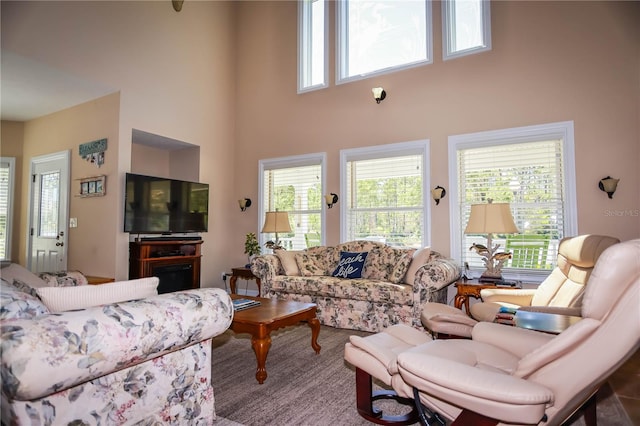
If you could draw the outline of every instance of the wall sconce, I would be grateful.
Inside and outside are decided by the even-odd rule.
[[[601,190],[607,193],[608,197],[608,198],[612,199],[612,197],[616,190],[619,179],[613,178],[609,176],[606,177],[600,180],[598,185],[600,189]]]
[[[242,212],[244,212],[247,208],[251,206],[252,202],[251,203],[251,199],[247,198],[243,198],[243,199],[238,200],[239,205]]]
[[[446,189],[440,186],[436,186],[435,188],[431,190],[431,193],[436,205],[439,205],[440,200],[446,196]]]
[[[172,0],[172,4],[174,9],[176,12],[180,12],[182,8],[184,0]]]
[[[336,203],[337,203],[339,198],[337,194],[333,193],[331,193],[324,196],[326,201],[327,207],[330,208]]]
[[[386,99],[386,94],[385,90],[381,87],[377,87],[372,89],[372,92],[375,100],[378,105],[382,100]]]

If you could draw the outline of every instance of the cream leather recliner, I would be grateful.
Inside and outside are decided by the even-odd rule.
[[[463,424],[483,424],[560,425],[587,401],[595,409],[595,393],[613,372],[640,348],[640,314],[637,309],[640,298],[640,239],[614,245],[603,252],[590,276],[581,307],[582,320],[556,335],[481,321],[473,328],[472,339],[431,340],[407,349],[400,349],[397,336],[403,335],[396,330],[392,333],[383,332],[371,337],[387,333],[388,337],[372,339],[366,344],[361,342],[371,338],[352,339],[345,349],[345,358],[357,367],[373,374],[378,374],[374,366],[377,361],[400,397],[412,397],[415,389],[422,404],[449,420],[456,419]],[[592,417],[588,420],[595,421],[595,410],[585,410]]]
[[[574,312],[564,311],[568,314],[579,315],[579,310],[587,281],[599,257],[605,249],[619,242],[617,238],[598,235],[582,235],[562,239],[559,244],[556,266],[548,277],[535,289],[512,289],[508,288],[484,289],[480,292],[482,301],[471,305],[470,310],[471,316],[477,321],[493,321],[499,309],[503,306],[515,308],[528,307],[537,307],[533,310],[552,312],[558,308],[573,308]],[[551,309],[541,309],[545,307]]]

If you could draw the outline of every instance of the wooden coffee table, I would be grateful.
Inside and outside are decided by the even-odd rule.
[[[312,331],[311,338],[311,345],[317,354],[322,347],[316,342],[320,331],[320,324],[316,317],[317,306],[312,303],[293,302],[231,294],[231,299],[238,299],[245,298],[260,301],[260,306],[234,312],[234,317],[230,329],[236,333],[249,333],[252,337],[251,342],[257,361],[256,380],[261,384],[267,379],[266,362],[267,356],[271,343],[270,331],[288,326],[295,325],[301,322],[307,322]]]

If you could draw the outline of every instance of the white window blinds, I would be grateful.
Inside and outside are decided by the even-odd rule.
[[[425,244],[425,204],[424,200],[425,160],[424,146],[420,145],[417,153],[395,153],[391,150],[374,154],[362,151],[358,154],[348,156],[345,169],[346,189],[344,200],[346,204],[346,241],[365,239],[383,242],[391,245],[420,247]]]
[[[493,241],[501,244],[502,248],[529,240],[530,244],[540,246],[536,259],[525,262],[514,258],[505,266],[522,269],[552,269],[556,256],[557,243],[565,234],[565,189],[563,144],[561,139],[520,143],[504,144],[457,150],[457,158],[459,175],[460,223],[463,240],[461,254],[463,262],[467,262],[472,267],[482,268],[481,258],[468,249],[474,243],[486,244],[486,236],[464,235],[464,231],[472,204],[485,203],[490,199],[497,203],[509,203],[516,225],[521,233],[514,235],[495,235]]]
[[[314,164],[288,166],[282,165],[266,166],[263,175],[263,208],[265,212],[272,211],[283,211],[288,212],[292,233],[278,234],[278,238],[283,246],[288,249],[301,249],[314,245],[319,245],[322,231],[321,215],[322,211],[322,164],[318,161]],[[273,239],[274,235],[263,235],[267,239]]]

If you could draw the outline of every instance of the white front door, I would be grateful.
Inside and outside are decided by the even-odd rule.
[[[66,253],[67,249],[69,194],[70,155],[69,150],[57,153],[36,157],[31,160],[30,212],[28,268],[33,272],[52,272],[66,270],[67,266]]]

